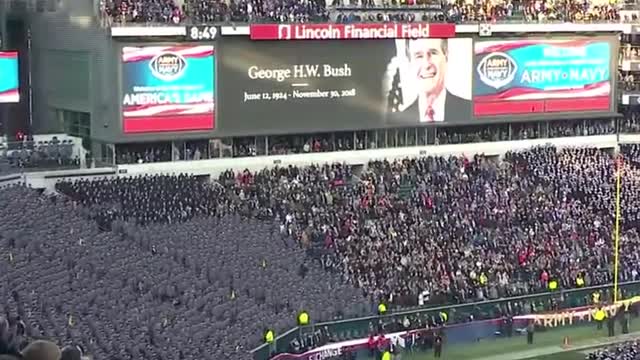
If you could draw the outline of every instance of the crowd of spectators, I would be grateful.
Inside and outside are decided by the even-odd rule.
[[[594,352],[589,353],[585,360],[636,360],[640,358],[640,344],[637,340],[615,345],[605,349],[601,349]]]
[[[337,0],[328,3],[322,0],[188,0],[181,2],[170,0],[106,0],[102,6],[102,11],[107,23],[178,23],[185,21],[192,23],[233,22],[249,22],[300,23],[333,21],[347,23],[368,21],[379,22],[397,21],[404,22],[420,21],[461,22],[496,22],[508,20],[516,20],[530,22],[565,21],[620,21],[620,16],[618,2],[596,1],[555,1],[551,0],[539,1],[528,0],[524,1],[507,0],[472,2],[464,0],[437,1],[393,0],[376,1],[370,0],[344,2]]]
[[[623,118],[619,121],[620,129],[620,133],[627,133],[632,134],[640,132],[640,107],[634,105],[632,106],[620,106],[619,111],[623,114]]]
[[[315,249],[315,243],[325,250],[318,253],[336,264],[343,280],[365,291],[372,300],[384,299],[401,305],[415,305],[419,294],[428,293],[434,302],[451,301],[460,302],[543,291],[552,277],[564,287],[573,287],[577,275],[584,276],[587,284],[602,284],[610,281],[609,261],[614,161],[608,153],[595,149],[558,149],[543,147],[524,152],[508,153],[503,162],[493,162],[481,156],[454,158],[424,158],[391,162],[373,161],[358,175],[347,165],[276,168],[256,173],[225,173],[214,186],[195,178],[156,176],[95,182],[81,181],[60,183],[57,189],[80,203],[89,206],[93,217],[107,228],[112,221],[130,221],[145,225],[157,222],[173,224],[202,216],[220,216],[229,212],[265,219],[273,219],[281,225],[280,233],[296,238],[304,248]],[[638,193],[632,180],[625,184],[625,225],[624,242],[633,247],[640,239],[633,225],[640,217],[633,202]],[[625,253],[622,280],[638,279],[638,252]],[[633,159],[637,153],[631,145],[622,149]]]
[[[502,141],[509,140],[509,131],[508,126],[497,126],[493,127],[477,126],[472,127],[444,128],[436,132],[435,145],[457,144],[493,141]],[[523,129],[523,133],[526,137],[527,131]]]
[[[20,186],[0,191],[0,248],[9,261],[0,262],[0,292],[10,294],[0,304],[8,318],[21,318],[28,334],[69,343],[80,343],[99,358],[114,354],[124,359],[186,358],[248,358],[246,352],[258,343],[267,326],[280,333],[294,325],[296,313],[304,308],[318,321],[372,314],[379,300],[400,306],[443,303],[466,302],[545,291],[550,280],[557,280],[562,288],[574,288],[576,277],[583,277],[586,286],[611,282],[614,177],[617,165],[612,154],[594,148],[558,149],[548,146],[506,154],[502,162],[481,156],[429,157],[391,161],[371,161],[363,171],[343,164],[273,168],[255,172],[224,172],[215,183],[189,175],[175,176],[152,175],[94,181],[61,181],[56,189],[65,196],[47,196]],[[621,148],[624,158],[621,281],[640,280],[639,185],[640,146],[630,145]],[[212,346],[183,346],[198,343]]]
[[[116,164],[127,164],[136,163],[140,164],[145,163],[168,161],[172,161],[172,152],[170,144],[163,146],[155,144],[132,144],[125,149],[119,147],[116,159]]]
[[[195,141],[155,143],[137,143],[116,145],[116,164],[137,164],[158,162],[207,159],[215,156],[214,155],[209,145],[207,140],[193,140]]]
[[[174,0],[101,0],[100,4],[104,25],[111,25],[115,23],[154,23],[177,24],[185,19],[184,13]]]
[[[623,60],[624,61],[636,61],[640,60],[640,56],[639,52],[640,48],[636,46],[633,46],[629,43],[628,43],[621,46],[619,60],[620,61],[619,65],[622,65]]]
[[[74,155],[74,143],[70,140],[58,140],[55,136],[49,141],[35,141],[26,139],[23,142],[4,145],[0,143],[0,175],[4,173],[10,173],[34,168],[43,169],[49,169],[72,168],[80,167],[81,161],[78,155]]]
[[[549,128],[549,137],[553,138],[558,137],[583,136],[604,135],[615,134],[615,121],[576,121],[568,120],[559,122],[552,127]]]
[[[637,76],[634,72],[628,71],[621,71],[621,69],[618,73],[618,87],[624,91],[631,92],[640,91],[640,81],[636,80]]]
[[[620,125],[621,125],[621,129],[625,132],[633,133],[637,133],[640,132],[640,113],[636,113],[634,112],[627,115],[622,121]]]

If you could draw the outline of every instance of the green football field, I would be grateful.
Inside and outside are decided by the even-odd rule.
[[[534,337],[534,345],[527,345],[525,336],[520,335],[508,338],[485,339],[473,344],[453,344],[449,346],[445,343],[441,359],[446,360],[514,360],[519,359],[542,360],[584,360],[587,351],[583,348],[595,348],[605,346],[607,342],[624,340],[631,336],[640,337],[640,320],[635,319],[630,326],[631,335],[626,335],[626,338],[608,338],[606,327],[601,330],[597,330],[595,325],[559,328],[544,332],[537,332]],[[402,354],[400,360],[430,360],[434,358],[432,353],[416,352]],[[563,343],[565,336],[569,338],[569,346],[565,347]],[[620,332],[621,327],[617,326],[616,333]]]

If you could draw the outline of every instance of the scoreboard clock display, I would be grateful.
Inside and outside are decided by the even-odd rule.
[[[210,41],[215,40],[218,33],[218,28],[214,26],[188,26],[186,29],[186,36],[188,40],[195,41]]]

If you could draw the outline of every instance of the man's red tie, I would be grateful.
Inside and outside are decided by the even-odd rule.
[[[434,121],[434,118],[435,112],[431,106],[430,105],[427,109],[426,113],[426,117],[430,123]]]

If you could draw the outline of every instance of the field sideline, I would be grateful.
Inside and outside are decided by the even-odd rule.
[[[535,334],[533,346],[527,345],[525,336],[520,335],[509,338],[486,339],[474,344],[447,346],[446,342],[440,360],[569,360],[585,360],[585,349],[596,348],[606,346],[612,343],[625,341],[640,337],[640,321],[636,320],[630,326],[631,335],[619,335],[613,338],[607,337],[606,327],[601,330],[597,330],[595,325],[561,328],[546,332],[539,332]],[[430,360],[435,359],[432,352],[403,353],[398,359],[402,360]],[[569,338],[569,346],[565,348],[563,342],[565,336]],[[616,326],[616,333],[620,334],[620,327]]]

